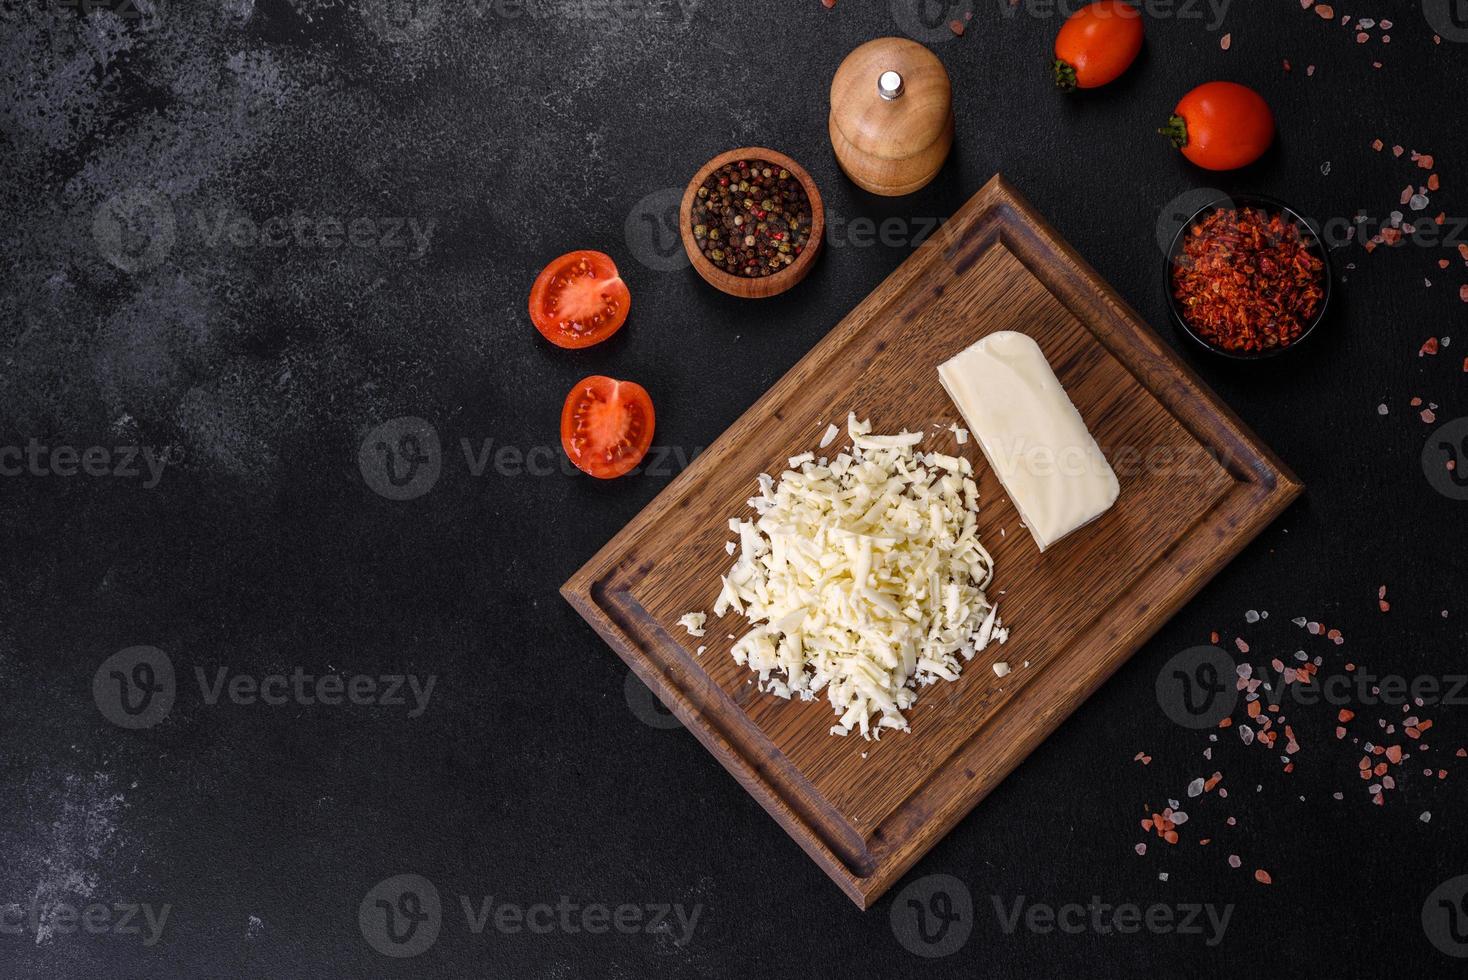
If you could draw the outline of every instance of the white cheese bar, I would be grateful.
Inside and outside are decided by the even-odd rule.
[[[941,380],[1042,552],[1109,509],[1119,496],[1118,479],[1035,341],[1024,334],[1006,331],[991,334],[938,367]]]

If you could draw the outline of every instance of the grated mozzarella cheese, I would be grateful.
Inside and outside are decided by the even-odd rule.
[[[977,537],[978,491],[968,459],[916,449],[924,434],[872,435],[870,422],[858,422],[852,413],[846,424],[853,448],[829,461],[800,456],[777,478],[761,474],[758,495],[749,500],[755,520],[730,519],[729,527],[739,537],[739,556],[722,580],[713,615],[732,610],[744,616],[752,628],[731,647],[734,660],[757,674],[761,691],[810,701],[823,692],[839,718],[831,734],[878,736],[883,728],[909,730],[904,711],[916,703],[918,687],[958,678],[963,664],[993,641],[1004,643],[1009,635],[984,591],[992,579],[994,562]]]
[[[704,626],[706,614],[701,612],[689,612],[680,617],[677,624],[683,628],[689,635],[702,638],[705,634]]]

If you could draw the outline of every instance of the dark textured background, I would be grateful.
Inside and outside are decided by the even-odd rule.
[[[896,202],[867,198],[839,176],[825,136],[826,85],[839,60],[860,41],[922,26],[898,0],[686,2],[612,8],[544,2],[520,8],[408,0],[170,0],[157,19],[79,13],[60,0],[1,3],[0,446],[156,446],[174,461],[160,479],[20,474],[0,483],[0,908],[142,901],[172,907],[161,942],[40,930],[0,936],[0,977],[368,976],[611,977],[1458,975],[1463,965],[1429,946],[1419,916],[1431,889],[1468,868],[1463,822],[1463,707],[1445,708],[1379,808],[1355,774],[1361,747],[1334,741],[1334,707],[1290,709],[1303,748],[1291,775],[1271,752],[1191,731],[1168,722],[1153,692],[1161,665],[1214,630],[1248,637],[1256,665],[1295,651],[1409,675],[1463,670],[1466,503],[1433,491],[1418,460],[1430,432],[1408,399],[1437,404],[1438,425],[1465,414],[1464,264],[1450,248],[1337,249],[1337,314],[1317,341],[1266,368],[1242,368],[1183,354],[1304,480],[1309,492],[907,876],[955,875],[974,896],[973,935],[951,958],[919,959],[889,924],[895,893],[861,914],[692,738],[625,693],[626,668],[555,594],[561,582],[663,487],[677,466],[604,484],[560,470],[517,473],[512,459],[474,476],[460,446],[553,447],[564,392],[589,372],[636,379],[656,398],[659,443],[690,455],[712,439],[905,257],[928,221],[893,226],[888,245],[837,238],[802,287],[758,306],[717,295],[685,268],[659,272],[677,246],[664,219],[669,197],[708,156],[734,145],[765,142],[806,163],[836,216],[943,218],[1001,170],[1168,340],[1157,235],[1179,196],[1202,186],[1275,194],[1321,221],[1387,213],[1428,174],[1369,141],[1435,154],[1443,185],[1425,213],[1468,214],[1461,94],[1468,46],[1433,34],[1417,4],[1379,0],[1337,14],[1397,21],[1366,44],[1290,0],[1236,0],[1220,30],[1204,18],[1153,18],[1143,60],[1106,92],[1065,100],[1044,79],[1056,17],[978,2],[964,38],[932,34],[954,81],[958,136],[953,158],[930,188]],[[1254,83],[1277,110],[1281,142],[1255,169],[1216,177],[1187,167],[1152,131],[1181,93],[1212,76]],[[552,349],[528,325],[523,298],[544,261],[576,246],[611,252],[635,296],[631,322],[612,342],[582,353]],[[192,677],[224,666],[236,673],[436,674],[429,709],[205,704]],[[1236,903],[1226,937],[1003,934],[991,901],[1086,902]],[[457,895],[506,903],[678,903],[702,907],[695,935],[470,934]],[[358,904],[377,881],[408,871],[432,879],[447,906],[442,934],[426,954],[401,962],[374,953],[358,927]],[[145,643],[166,652],[179,675],[178,701],[160,725],[135,732],[109,724],[92,696],[93,672],[117,650]],[[426,418],[444,441],[442,477],[427,495],[400,503],[371,492],[356,459],[364,433],[399,415]],[[219,217],[432,221],[427,249],[210,241]],[[1195,800],[1184,843],[1135,855],[1139,817],[1217,768],[1233,795]],[[1302,634],[1296,615],[1343,630],[1343,647]],[[121,208],[142,224],[119,248],[109,220]],[[1424,339],[1459,332],[1437,357],[1418,357]],[[1384,710],[1363,709],[1353,733],[1371,737]]]

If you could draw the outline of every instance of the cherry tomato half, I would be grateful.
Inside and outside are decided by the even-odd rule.
[[[599,343],[612,335],[625,323],[630,307],[630,293],[611,257],[599,251],[581,250],[562,255],[546,265],[535,281],[529,297],[529,311],[533,324],[551,343],[564,348],[583,348]]]
[[[627,473],[641,461],[651,444],[655,421],[652,402],[646,390],[636,383],[616,380],[605,376],[592,376],[584,379],[571,390],[565,402],[561,419],[561,437],[564,450],[575,466],[593,477],[610,479]]]
[[[1201,85],[1183,97],[1161,133],[1170,138],[1188,160],[1204,169],[1216,171],[1237,169],[1257,161],[1274,141],[1275,121],[1269,106],[1259,94],[1246,86],[1231,82],[1216,81]]]
[[[1135,60],[1142,47],[1144,35],[1141,13],[1137,8],[1121,0],[1101,0],[1078,10],[1067,19],[1056,38],[1054,67],[1056,86],[1065,91],[1095,88],[1108,84],[1124,73]]]

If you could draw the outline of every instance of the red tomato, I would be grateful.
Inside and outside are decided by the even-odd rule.
[[[1144,32],[1140,10],[1122,0],[1101,0],[1078,10],[1067,19],[1056,38],[1054,70],[1057,87],[1067,91],[1077,88],[1088,89],[1106,85],[1122,75],[1134,61],[1143,46]]]
[[[601,342],[616,332],[625,323],[630,307],[630,293],[611,258],[600,251],[581,250],[562,255],[545,266],[535,281],[529,299],[529,311],[533,324],[552,343],[564,348],[583,348]]]
[[[1275,134],[1274,117],[1267,103],[1256,91],[1237,83],[1217,81],[1198,86],[1182,98],[1168,124],[1160,132],[1171,139],[1189,161],[1202,168],[1216,171],[1236,169],[1257,161],[1273,142]]]
[[[575,466],[595,478],[610,479],[627,473],[641,461],[651,444],[655,420],[652,402],[646,390],[636,383],[616,380],[605,376],[592,376],[582,380],[570,392],[565,402],[561,419],[561,437],[564,450]]]

